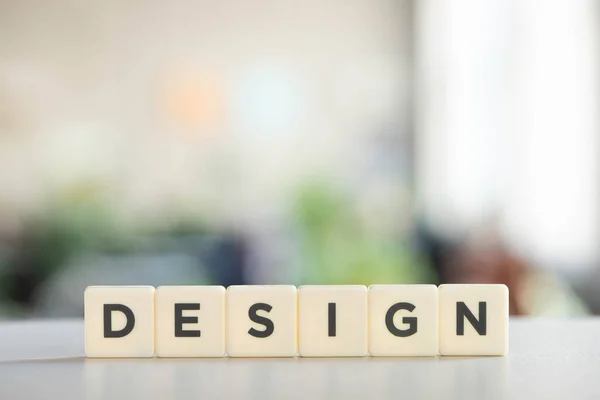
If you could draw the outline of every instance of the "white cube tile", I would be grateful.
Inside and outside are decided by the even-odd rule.
[[[156,324],[155,328],[156,348],[156,356],[161,357],[223,357],[225,353],[225,288],[221,286],[161,286],[156,289],[155,299],[156,305]]]
[[[150,286],[91,286],[86,289],[84,296],[85,337],[85,349],[87,357],[104,357],[108,358],[123,357],[154,357],[154,297],[155,289]]]
[[[341,286],[300,286],[299,291],[299,315],[298,319],[299,329],[299,355],[305,357],[367,356],[367,290],[366,286],[353,285]]]
[[[227,352],[230,357],[294,357],[297,352],[297,291],[295,286],[287,285],[268,285],[264,286],[230,286],[227,290]]]
[[[439,346],[440,354],[449,356],[454,355],[470,356],[475,355],[505,355],[508,351],[509,300],[507,286],[499,284],[448,284],[439,286],[440,327],[440,341]]]
[[[373,285],[369,287],[368,298],[369,320],[369,353],[373,356],[434,356],[438,354],[438,288],[434,285]]]

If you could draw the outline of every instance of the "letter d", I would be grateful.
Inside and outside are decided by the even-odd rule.
[[[129,334],[133,329],[135,325],[135,317],[131,309],[125,305],[119,304],[104,304],[104,311],[103,315],[104,319],[104,338],[120,338],[125,336]],[[122,312],[125,316],[127,321],[125,326],[123,329],[116,331],[112,330],[112,311],[117,311]]]

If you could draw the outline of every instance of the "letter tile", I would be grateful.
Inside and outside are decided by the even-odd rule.
[[[441,355],[460,355],[464,356],[479,355],[505,355],[508,351],[508,326],[509,320],[508,289],[505,285],[497,284],[446,284],[439,286],[440,326],[440,340],[439,349]]]
[[[227,319],[228,323],[227,352],[230,357],[294,357],[297,353],[297,291],[295,286],[287,285],[268,285],[264,286],[230,286],[227,290]]]
[[[300,286],[299,291],[299,355],[304,357],[367,356],[367,287],[358,285],[338,286]]]
[[[434,285],[371,285],[369,289],[368,296],[369,318],[369,353],[373,356],[436,356],[438,352],[438,288]]]
[[[86,289],[84,296],[85,342],[85,349],[87,357],[103,357],[107,358],[128,357],[154,357],[154,288],[150,286],[91,286]]]
[[[156,356],[161,357],[223,357],[225,353],[225,288],[221,286],[162,286],[157,288],[155,297],[156,303]]]

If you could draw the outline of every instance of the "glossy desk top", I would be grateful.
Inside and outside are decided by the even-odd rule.
[[[387,399],[443,398],[448,399],[567,399],[578,398],[600,399],[600,318],[583,319],[510,319],[510,354],[505,357],[362,358],[324,359],[293,358],[285,359],[84,359],[83,320],[0,322],[0,399],[35,398],[70,399],[191,399],[236,398],[259,399]]]

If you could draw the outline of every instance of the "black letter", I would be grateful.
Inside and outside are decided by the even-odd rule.
[[[120,304],[104,304],[104,338],[118,338],[123,337],[127,335],[133,330],[135,323],[135,318],[133,313],[131,309],[124,305]],[[112,311],[118,311],[122,312],[125,316],[127,321],[125,326],[122,330],[118,331],[112,331]]]
[[[468,308],[464,302],[457,302],[457,335],[464,335],[464,318],[466,317],[479,335],[486,335],[486,302],[479,302],[479,320],[477,320],[473,314]]]
[[[401,302],[395,304],[390,307],[386,314],[385,321],[387,329],[395,336],[402,337],[407,337],[412,335],[417,332],[417,317],[403,317],[402,322],[409,325],[409,328],[405,330],[399,330],[394,324],[393,319],[396,312],[400,310],[407,310],[411,313],[415,308],[414,304]]]
[[[175,337],[201,337],[201,330],[183,330],[183,323],[198,323],[198,317],[183,317],[183,310],[200,310],[200,303],[174,303],[175,315]]]
[[[273,307],[268,304],[262,303],[256,303],[250,307],[248,314],[250,319],[254,322],[261,324],[265,326],[265,330],[261,331],[252,328],[247,332],[251,335],[258,338],[265,338],[271,335],[274,331],[274,324],[270,319],[256,315],[258,310],[263,310],[269,313]]]
[[[331,337],[335,337],[336,335],[336,303],[328,303],[328,336]]]

